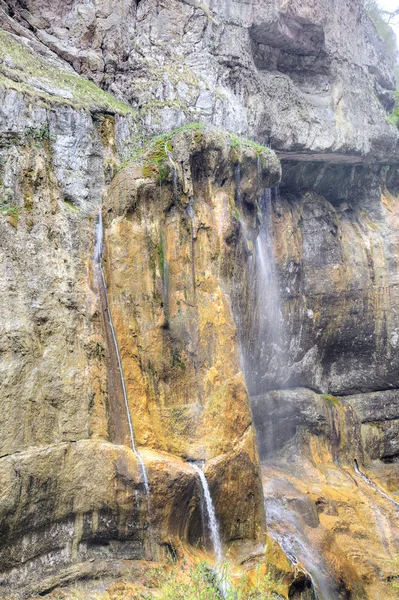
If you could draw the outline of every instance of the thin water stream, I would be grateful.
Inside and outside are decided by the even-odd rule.
[[[390,496],[385,492],[372,480],[363,473],[359,468],[357,459],[354,459],[354,467],[355,471],[363,480],[366,483],[374,489],[382,496],[388,500],[398,509],[399,509],[399,503],[397,502]]]
[[[208,484],[204,472],[195,462],[190,463],[197,473],[198,473],[204,496],[206,510],[213,549],[216,558],[218,563],[221,563],[223,558],[223,553],[221,540],[220,536],[219,525],[217,521],[213,503]]]
[[[234,597],[234,593],[229,583],[223,570],[223,549],[220,534],[219,525],[217,520],[210,490],[204,473],[201,466],[194,462],[190,462],[191,466],[195,469],[199,476],[205,502],[206,511],[214,555],[217,561],[215,569],[213,571],[216,577],[217,585],[221,595],[224,600]]]
[[[103,248],[103,230],[102,213],[100,208],[98,214],[98,218],[96,226],[96,242],[94,256],[94,262],[97,268],[98,273],[99,285],[102,289],[106,303],[108,324],[111,332],[114,349],[117,360],[120,379],[122,389],[128,424],[132,449],[140,466],[145,490],[149,500],[150,496],[150,489],[148,475],[144,462],[139,452],[136,447],[133,426],[130,411],[122,364],[116,335],[113,323],[111,311],[109,305],[108,294],[102,262]]]
[[[289,507],[289,504],[277,497],[266,502],[266,512],[268,532],[278,543],[290,561],[293,566],[299,565],[301,571],[305,573],[309,578],[312,584],[313,600],[336,600],[338,592],[335,583],[329,575],[327,566],[323,564],[322,558],[317,553],[311,542],[307,537],[300,519],[296,512]]]

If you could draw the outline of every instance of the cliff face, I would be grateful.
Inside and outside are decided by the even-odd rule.
[[[272,145],[281,150],[333,152],[386,157],[396,153],[397,134],[384,119],[385,110],[392,108],[392,96],[395,86],[391,64],[375,29],[365,12],[362,0],[272,2],[261,0],[247,2],[208,0],[200,4],[193,0],[175,0],[165,3],[154,0],[83,3],[76,1],[66,3],[10,0],[2,3],[4,28],[39,40],[74,68],[135,108],[146,134],[164,132],[187,122],[200,120]]]
[[[77,578],[119,572],[139,559],[163,558],[180,546],[208,545],[201,520],[202,492],[192,461],[203,461],[224,544],[242,559],[263,547],[266,518],[271,534],[289,555],[302,563],[326,598],[391,597],[399,535],[393,523],[396,509],[389,496],[398,490],[397,462],[399,422],[397,262],[399,258],[397,132],[385,117],[393,103],[392,65],[360,1],[196,2],[51,2],[0,0],[0,293],[2,312],[0,331],[0,596],[29,596]],[[137,456],[133,453],[119,371],[108,327],[111,314],[118,342],[137,447],[148,471],[151,495],[149,504]],[[103,264],[108,291],[109,313],[100,292],[94,266],[95,226],[100,207],[104,218]],[[243,134],[278,151],[282,166],[274,152],[233,134]],[[361,477],[364,470],[376,485]]]

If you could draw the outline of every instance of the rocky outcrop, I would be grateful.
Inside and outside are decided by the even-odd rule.
[[[398,572],[391,560],[399,550],[394,494],[398,489],[398,316],[397,279],[398,247],[398,132],[386,117],[392,107],[394,84],[391,62],[360,0],[263,2],[170,0],[59,2],[0,0],[0,298],[3,309],[0,330],[0,596],[43,594],[59,584],[113,570],[120,573],[126,562],[176,555],[176,547],[208,546],[201,519],[202,496],[197,474],[188,461],[203,461],[224,543],[241,560],[262,548],[266,528],[259,462],[248,392],[251,397],[263,469],[267,515],[280,573],[290,571],[278,543],[309,584],[308,570],[323,599],[393,597],[390,581]],[[106,302],[101,303],[93,265],[95,219],[102,205],[105,228],[103,262],[111,312],[120,349],[136,443],[148,471],[151,494],[150,503],[131,442],[118,368],[112,358]],[[282,167],[273,152],[237,136],[242,134],[278,149]]]
[[[186,460],[206,460],[206,472],[225,544],[262,543],[265,527],[259,465],[246,387],[240,369],[237,337],[229,293],[234,271],[234,241],[239,232],[239,212],[235,205],[235,170],[241,164],[241,190],[254,211],[259,186],[272,185],[280,180],[280,163],[272,152],[238,138],[196,127],[156,141],[117,174],[108,190],[104,208],[106,223],[104,261],[110,306],[121,354],[135,436],[149,475],[151,496],[147,498],[129,435],[126,411],[109,376],[110,363],[93,264],[95,218],[107,177],[120,165],[117,121],[121,116],[76,111],[71,107],[43,110],[44,131],[29,128],[30,107],[22,93],[8,92],[25,108],[16,124],[19,130],[3,150],[6,157],[3,182],[8,193],[1,217],[4,262],[3,301],[10,308],[2,333],[3,366],[2,395],[6,399],[1,426],[1,593],[28,595],[32,590],[45,591],[76,577],[104,572],[106,561],[113,570],[115,561],[151,559],[178,548],[181,540],[195,545],[204,538],[201,514],[201,490],[196,473]],[[83,138],[68,137],[69,127],[79,126]],[[64,148],[64,161],[58,163],[60,148]],[[68,168],[69,160],[75,165],[75,174]],[[94,562],[88,571],[86,561]]]
[[[288,556],[293,555],[308,568],[323,598],[353,598],[396,597],[391,581],[398,574],[390,556],[396,554],[399,542],[396,526],[398,478],[397,461],[397,426],[398,422],[396,324],[397,253],[398,249],[396,216],[398,201],[394,184],[395,170],[384,167],[366,170],[363,166],[325,165],[308,162],[283,164],[282,194],[272,193],[270,217],[274,257],[277,267],[274,282],[279,289],[273,298],[280,303],[277,315],[279,338],[274,342],[275,323],[259,320],[264,305],[242,294],[248,284],[240,285],[235,305],[242,308],[241,321],[247,324],[241,336],[255,423],[264,471],[264,490],[266,497],[266,515],[269,531],[282,545]],[[265,323],[267,344],[253,343],[254,323]],[[254,281],[253,265],[246,268],[247,281]],[[360,522],[368,522],[367,529],[358,528]]]
[[[369,399],[358,396],[339,398],[329,395],[318,395],[307,389],[298,388],[291,390],[274,391],[251,399],[263,466],[266,512],[269,534],[279,541],[288,557],[307,568],[322,598],[375,598],[383,595],[389,598],[396,598],[396,592],[391,580],[397,576],[396,564],[390,557],[396,554],[399,542],[399,532],[396,526],[398,506],[396,500],[397,480],[392,469],[386,470],[376,461],[371,460],[367,453],[374,450],[363,430],[364,409],[372,410],[371,394]]]
[[[268,389],[300,386],[335,395],[347,395],[389,389],[398,387],[397,354],[397,266],[398,248],[396,215],[398,206],[397,198],[384,185],[384,169],[370,169],[366,172],[365,167],[325,166],[298,165],[294,186],[290,178],[294,167],[284,165],[282,194],[272,198],[273,212],[271,216],[279,293],[280,308],[284,323],[279,342],[284,357],[279,365],[269,368],[273,347],[265,348],[262,357],[253,360],[264,360],[263,382],[252,379],[249,383],[251,394],[255,395]],[[248,310],[248,323],[255,311],[245,303],[242,293],[237,302],[243,311]],[[304,182],[310,171],[314,177],[308,179],[308,185],[317,191],[304,192]],[[319,182],[314,183],[320,174]]]
[[[226,541],[241,538],[260,539],[262,503],[257,478],[257,461],[247,393],[239,363],[238,342],[229,293],[238,266],[234,260],[235,245],[240,232],[240,212],[234,201],[236,193],[235,170],[241,169],[241,191],[249,208],[254,211],[260,186],[271,185],[279,180],[281,166],[272,152],[238,138],[196,127],[157,139],[150,148],[119,173],[110,186],[106,200],[105,259],[110,305],[120,346],[137,442],[192,460],[210,460],[206,470]]]
[[[199,512],[198,491],[192,468],[171,456],[149,453],[144,456],[153,485],[150,515],[140,479],[138,466],[131,449],[102,441],[94,441],[86,439],[75,443],[62,443],[14,454],[0,460],[1,502],[1,567],[0,586],[1,594],[8,598],[28,596],[34,592],[47,592],[60,584],[96,575],[99,565],[102,571],[112,570],[117,561],[146,559],[151,561],[155,556],[167,556],[172,543],[189,536],[190,516]]]
[[[327,153],[341,152],[358,156],[385,158],[396,154],[397,132],[383,117],[393,104],[392,95],[395,87],[392,65],[374,26],[366,14],[362,0],[331,2],[289,0],[285,2],[241,1],[223,2],[215,0],[198,3],[193,0],[174,0],[165,4],[155,0],[143,0],[133,4],[124,0],[111,4],[105,1],[83,4],[77,1],[69,3],[8,0],[2,3],[2,24],[7,30],[40,42],[81,73],[136,108],[145,133],[162,133],[186,122],[200,120],[264,142],[268,141],[278,150]]]

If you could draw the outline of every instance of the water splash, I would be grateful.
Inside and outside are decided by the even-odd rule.
[[[103,226],[101,208],[98,213],[98,217],[96,227],[96,241],[94,255],[94,264],[98,267],[99,279],[99,283],[103,289],[107,307],[108,321],[113,340],[114,348],[117,359],[118,367],[123,394],[127,417],[130,435],[132,449],[140,466],[145,490],[149,499],[150,495],[150,491],[148,475],[144,462],[136,447],[133,428],[124,376],[120,353],[109,304],[107,287],[102,263],[103,245]]]
[[[203,470],[195,463],[190,463],[197,473],[198,473],[204,496],[206,509],[211,537],[214,553],[218,563],[221,563],[223,558],[223,553],[218,521],[217,521],[213,503],[208,484]]]
[[[284,499],[276,497],[266,499],[266,506],[267,526],[269,534],[276,540],[290,561],[292,565],[298,565],[303,572],[308,576],[312,584],[312,589],[314,600],[336,600],[338,592],[334,581],[331,578],[327,566],[323,564],[322,560],[306,535],[302,524],[299,518]]]

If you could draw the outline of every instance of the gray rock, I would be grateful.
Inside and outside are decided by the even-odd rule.
[[[397,132],[385,119],[386,112],[392,108],[392,95],[395,87],[392,65],[373,24],[366,15],[362,0],[331,2],[289,0],[278,9],[276,4],[257,0],[225,2],[208,0],[201,4],[174,0],[162,6],[157,0],[143,0],[136,4],[121,0],[111,6],[104,0],[96,4],[78,5],[59,2],[46,3],[28,0],[22,9],[18,0],[8,0],[14,18],[4,15],[5,26],[34,37],[27,29],[33,27],[37,39],[78,71],[140,109],[150,110],[159,117],[142,121],[150,134],[175,127],[177,123],[193,120],[193,115],[189,110],[177,117],[164,116],[162,104],[178,96],[187,108],[199,108],[197,118],[261,141],[267,140],[279,150],[331,152],[391,159],[397,152]],[[167,78],[167,93],[157,107],[158,88]],[[182,96],[182,83],[189,88]]]

